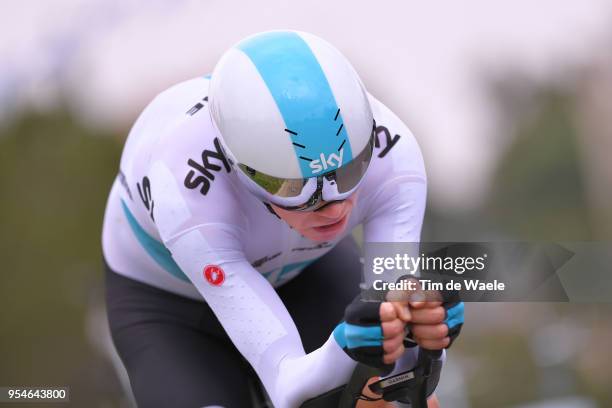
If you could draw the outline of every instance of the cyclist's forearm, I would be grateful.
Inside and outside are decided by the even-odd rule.
[[[285,395],[287,406],[294,407],[309,399],[347,383],[357,363],[349,358],[331,335],[326,342],[318,349],[308,354],[295,358],[288,357],[283,359],[279,366],[277,383],[275,387]]]

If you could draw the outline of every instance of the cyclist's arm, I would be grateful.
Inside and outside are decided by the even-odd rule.
[[[402,242],[419,243],[426,202],[426,182],[425,177],[412,173],[402,173],[388,180],[380,189],[374,199],[372,205],[373,210],[364,223],[364,241],[369,242]],[[419,347],[408,348],[406,352],[396,364],[395,368],[389,376],[395,375],[412,368],[416,365]],[[434,393],[430,397],[430,406],[436,406],[437,400]],[[444,361],[446,356],[446,350],[444,350],[440,358]],[[388,280],[395,280],[398,276],[393,276]],[[409,249],[416,251],[417,245]],[[418,255],[417,251],[413,255]]]
[[[364,238],[366,242],[419,242],[426,203],[427,187],[427,179],[423,157],[417,141],[408,128],[395,114],[370,94],[370,100],[376,121],[374,154],[365,189],[365,211],[363,215],[364,223]]]
[[[344,384],[350,376],[355,364],[342,350],[331,336],[323,346],[311,353],[305,354],[297,329],[284,305],[270,284],[248,262],[238,259],[239,254],[233,249],[221,249],[211,245],[211,241],[228,240],[239,240],[239,232],[217,225],[204,225],[164,242],[177,263],[192,281],[212,309],[236,347],[255,369],[276,407],[295,407],[305,400]],[[208,264],[219,265],[223,270],[225,279],[221,285],[215,287],[206,280],[203,271]]]
[[[425,208],[427,188],[425,176],[413,173],[400,173],[388,179],[369,200],[368,206],[370,210],[364,222],[364,238],[366,242],[420,242],[421,231]]]

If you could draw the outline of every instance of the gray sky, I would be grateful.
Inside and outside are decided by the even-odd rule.
[[[0,111],[6,117],[16,108],[27,105],[44,109],[56,103],[59,89],[65,90],[78,113],[92,123],[125,131],[146,103],[157,93],[176,82],[210,72],[221,53],[239,39],[254,32],[277,28],[292,28],[312,32],[330,41],[348,56],[362,76],[367,88],[400,116],[414,132],[424,152],[430,180],[430,192],[437,200],[455,208],[469,207],[480,199],[485,190],[494,165],[508,132],[500,128],[499,115],[486,92],[486,81],[493,74],[515,70],[540,81],[563,81],[565,73],[591,60],[594,55],[612,47],[612,2],[604,0],[565,1],[551,0],[502,0],[368,2],[343,0],[298,2],[275,0],[251,2],[175,0],[170,1],[102,0],[79,1],[75,0],[28,0],[19,2],[3,2],[0,6],[0,59]]]

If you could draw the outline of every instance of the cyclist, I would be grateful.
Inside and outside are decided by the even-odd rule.
[[[250,406],[249,382],[258,377],[276,407],[298,407],[303,401],[345,384],[358,361],[381,366],[396,363],[396,369],[415,364],[417,348],[404,348],[404,326],[410,321],[416,342],[427,348],[440,349],[449,344],[448,329],[439,305],[412,312],[401,303],[380,302],[374,309],[346,308],[358,294],[362,266],[350,230],[362,223],[366,242],[418,242],[425,208],[426,177],[420,149],[407,127],[387,108],[366,91],[354,69],[338,50],[319,38],[301,31],[271,31],[248,37],[224,53],[211,75],[186,81],[161,93],[147,106],[134,125],[125,144],[118,177],[112,187],[105,212],[102,241],[106,272],[108,318],[114,343],[127,371],[139,407]],[[369,319],[370,330],[359,325],[362,319]]]

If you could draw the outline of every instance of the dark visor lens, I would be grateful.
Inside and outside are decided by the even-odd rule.
[[[243,164],[238,164],[239,168],[252,180],[259,186],[270,194],[281,197],[295,197],[300,195],[303,187],[306,183],[307,179],[301,179],[279,178],[267,175],[261,172],[259,172]]]
[[[323,178],[335,183],[336,194],[345,194],[350,192],[359,184],[367,170],[372,156],[373,144],[373,139],[372,137],[362,151],[352,160],[348,163],[328,173],[317,177],[307,178],[280,178],[268,175],[258,171],[244,164],[238,163],[238,167],[244,175],[245,175],[259,187],[271,195],[279,199],[293,199],[291,204],[287,203],[286,205],[293,208],[306,207],[313,207],[321,198],[321,191]],[[304,202],[300,203],[295,203],[296,197],[303,196]],[[332,197],[331,200],[336,199]]]
[[[335,180],[337,184],[338,192],[342,194],[348,192],[357,186],[363,177],[369,165],[372,156],[373,144],[373,139],[371,139],[361,153],[350,162],[334,171],[335,175]]]

